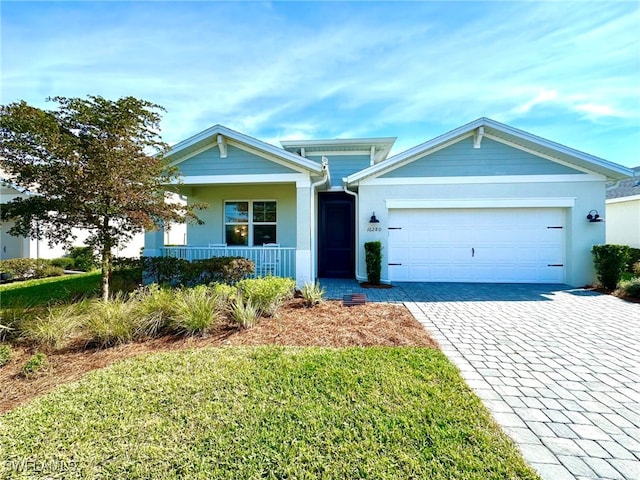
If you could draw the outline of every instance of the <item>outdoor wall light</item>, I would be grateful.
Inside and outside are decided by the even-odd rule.
[[[376,212],[372,212],[372,214],[370,218],[369,223],[380,223],[380,221],[376,218],[375,213]]]
[[[588,221],[592,223],[599,222],[603,222],[604,220],[605,219],[601,218],[597,210],[594,209],[590,211],[586,217]]]

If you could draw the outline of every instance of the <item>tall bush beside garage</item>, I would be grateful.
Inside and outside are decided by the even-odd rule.
[[[367,275],[368,282],[375,285],[379,285],[381,276],[382,252],[382,243],[379,241],[373,241],[364,243]]]
[[[614,290],[621,279],[623,272],[625,272],[629,258],[629,247],[624,245],[612,245],[607,244],[603,245],[594,245],[591,251],[593,255],[596,272],[598,279],[605,289]]]

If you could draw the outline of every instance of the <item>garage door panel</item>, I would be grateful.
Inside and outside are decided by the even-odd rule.
[[[564,279],[564,267],[548,267],[548,265],[564,265],[566,231],[563,227],[565,214],[563,209],[546,208],[534,209],[458,209],[390,210],[390,224],[402,229],[389,231],[389,263],[403,263],[389,268],[391,281],[449,281],[562,283]]]

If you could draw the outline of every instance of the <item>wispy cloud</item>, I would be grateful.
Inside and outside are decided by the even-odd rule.
[[[617,134],[615,160],[634,153],[640,122],[640,41],[637,36],[640,8],[634,2],[561,2],[333,3],[111,2],[31,3],[27,5],[12,2],[3,4],[2,31],[2,102],[23,98],[36,104],[48,96],[99,94],[110,97],[133,95],[151,100],[167,107],[163,128],[167,140],[175,143],[217,122],[269,141],[304,137],[373,136],[400,136],[398,144],[415,144],[482,115],[538,130],[534,132],[588,151],[581,129],[590,131],[589,141],[596,142],[590,126],[597,122],[608,139]],[[613,142],[601,139],[594,153],[607,157]],[[572,124],[575,134],[565,128]]]

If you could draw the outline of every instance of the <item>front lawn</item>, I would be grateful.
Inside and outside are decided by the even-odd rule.
[[[101,271],[93,271],[93,272],[41,279],[16,282],[0,286],[0,307],[5,308],[19,304],[31,307],[70,301],[83,296],[94,296],[100,291]]]
[[[488,413],[441,351],[416,347],[310,348],[268,346],[258,347],[209,348],[148,355],[126,360],[87,375],[80,382],[66,385],[1,417],[0,434],[4,462],[0,462],[0,476],[11,478],[238,478],[345,478],[538,479],[509,440],[492,421]]]

